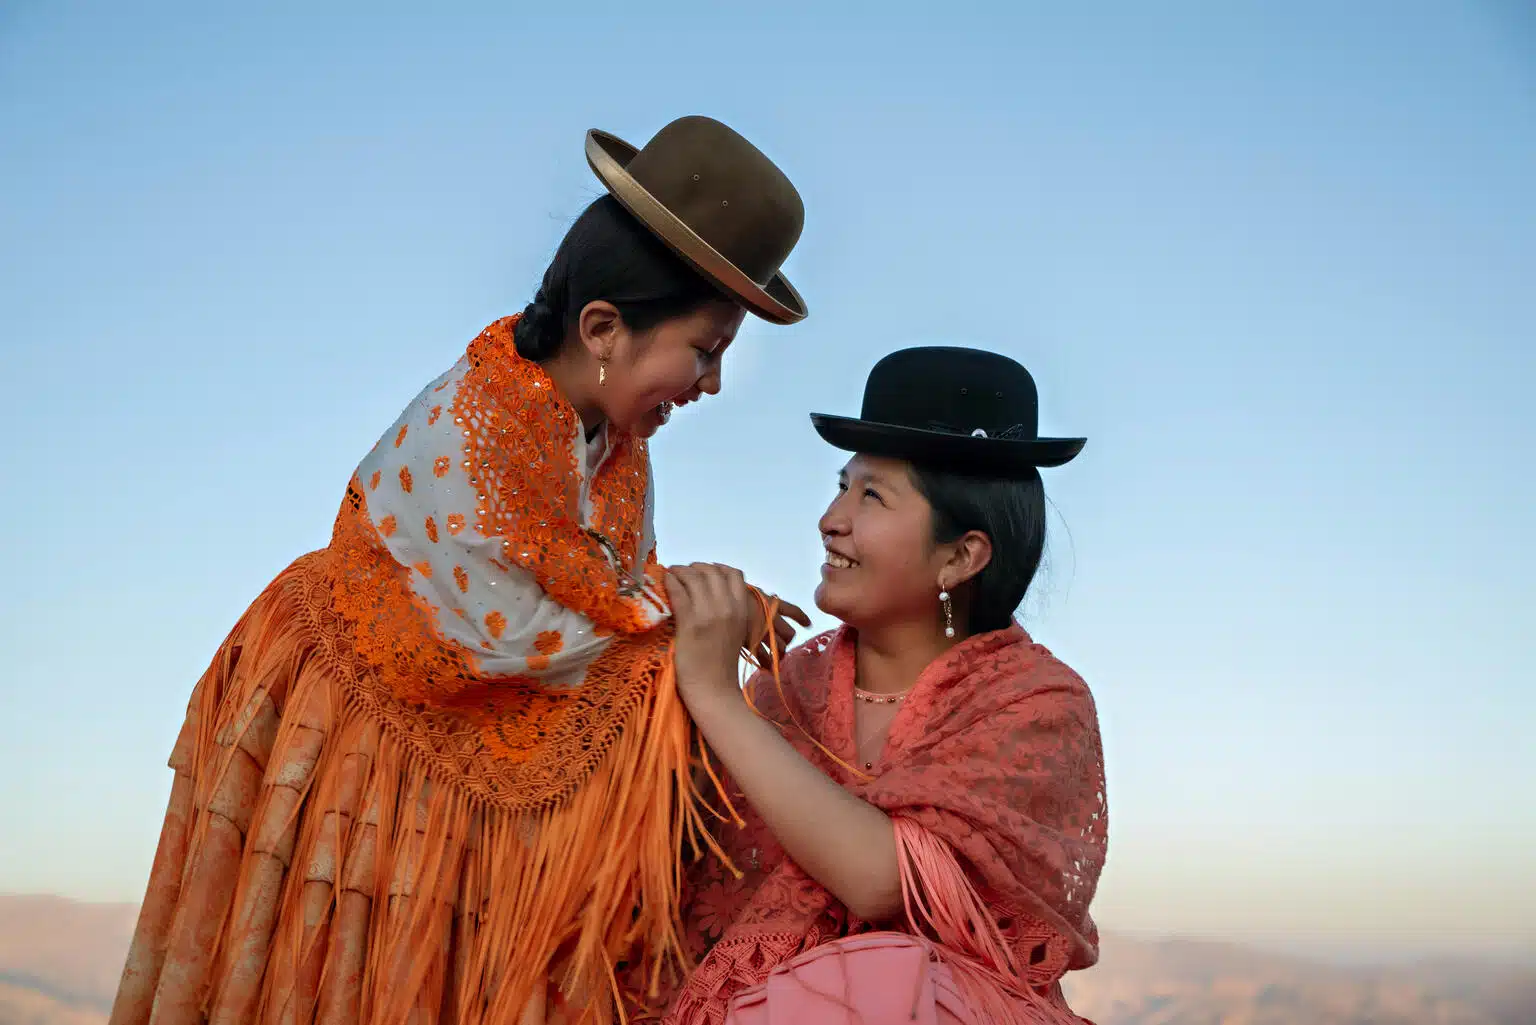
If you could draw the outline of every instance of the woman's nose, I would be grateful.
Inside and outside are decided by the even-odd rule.
[[[840,511],[840,501],[835,498],[820,518],[818,522],[818,527],[822,536],[841,536],[847,533],[847,519]]]

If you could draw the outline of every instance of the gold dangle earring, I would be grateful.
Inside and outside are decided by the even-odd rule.
[[[955,634],[951,597],[947,589],[941,589],[939,596],[945,620],[945,638],[953,638]]]
[[[606,370],[608,359],[606,355],[599,357],[599,385],[602,386],[606,383]]]

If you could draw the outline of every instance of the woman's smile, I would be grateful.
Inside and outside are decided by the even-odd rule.
[[[828,549],[825,556],[824,569],[838,570],[851,569],[858,567],[857,561],[832,550]]]

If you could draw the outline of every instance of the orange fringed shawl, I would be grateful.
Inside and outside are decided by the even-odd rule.
[[[815,639],[785,656],[779,684],[762,672],[748,686],[755,709],[776,723],[800,752],[845,788],[954,852],[994,918],[1014,968],[1041,999],[1030,1020],[1074,1021],[1057,984],[1066,971],[1088,967],[1097,961],[1097,930],[1088,911],[1106,854],[1107,822],[1100,736],[1092,695],[1079,677],[1017,626],[964,641],[926,669],[892,722],[884,750],[869,779],[853,775],[855,639],[847,629]],[[718,829],[723,848],[744,874],[738,879],[711,856],[691,867],[686,920],[690,947],[704,960],[674,1001],[667,1022],[679,1025],[722,1022],[733,995],[762,981],[773,967],[821,943],[869,928],[784,855],[771,833],[726,779],[725,784],[746,825]]]
[[[270,585],[239,621],[194,692],[171,759],[175,780],[150,881],[111,1020],[113,1025],[212,1023],[511,1023],[549,998],[551,1017],[606,1022],[641,993],[624,992],[615,969],[622,961],[642,991],[664,983],[687,965],[677,915],[681,846],[701,833],[691,775],[694,737],[670,677],[670,627],[655,587],[646,448],[635,438],[598,436],[590,452],[575,414],[538,367],[515,356],[509,318],[485,330],[454,369],[424,390],[358,468],[327,548],[299,559]]]

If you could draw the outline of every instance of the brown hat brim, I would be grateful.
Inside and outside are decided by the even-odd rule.
[[[639,184],[625,169],[639,150],[614,135],[594,129],[587,133],[585,150],[589,165],[608,190],[625,208],[701,274],[735,297],[753,313],[775,324],[790,324],[803,319],[808,311],[803,299],[782,273],[777,273],[764,285],[759,285],[722,255]]]

